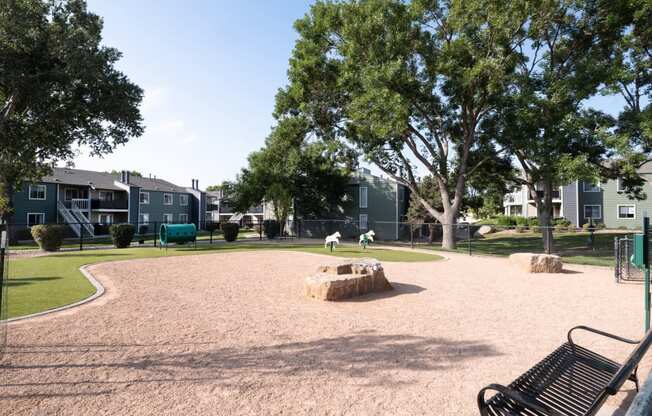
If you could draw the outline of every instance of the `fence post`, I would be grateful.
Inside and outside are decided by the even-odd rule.
[[[471,256],[472,254],[472,246],[471,225],[469,222],[467,225],[467,233],[468,251],[468,255]]]
[[[210,235],[210,239],[209,244],[212,244],[213,242],[213,229],[211,226]]]
[[[644,286],[645,324],[645,331],[647,332],[650,328],[650,275],[649,252],[649,225],[649,217],[644,216],[643,221],[643,240]]]
[[[83,251],[83,239],[84,229],[83,224],[80,223],[79,226],[80,224],[79,249],[81,251]]]
[[[615,236],[614,241],[614,256],[615,260],[614,277],[617,284],[619,282],[620,266],[620,251],[619,238]]]
[[[5,315],[1,312],[4,310],[3,299],[2,300],[5,285],[4,278],[4,263],[5,259],[6,249],[8,238],[8,232],[3,229],[0,225],[0,319],[5,319]],[[2,352],[0,351],[0,357]],[[8,231],[8,225],[7,228]]]
[[[259,241],[262,241],[263,237],[262,239],[263,231],[263,222],[259,222]]]

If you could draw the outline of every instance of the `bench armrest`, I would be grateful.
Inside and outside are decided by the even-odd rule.
[[[527,409],[551,416],[557,416],[559,413],[541,404],[535,402],[518,392],[508,387],[497,384],[491,384],[479,391],[477,399],[479,409],[482,416],[487,416],[491,415],[487,411],[487,407],[485,399],[485,392],[489,390],[493,390],[516,402]]]
[[[581,325],[572,328],[569,330],[567,335],[568,341],[573,347],[575,344],[572,339],[572,332],[576,330],[582,330],[600,335],[622,342],[629,344],[639,344],[641,340],[632,340],[615,335],[596,329],[586,326]]]

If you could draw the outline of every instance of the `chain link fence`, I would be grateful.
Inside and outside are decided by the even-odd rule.
[[[361,234],[373,231],[373,240],[377,243],[399,245],[425,249],[441,249],[445,233],[451,233],[455,251],[471,254],[506,256],[518,252],[546,253],[543,238],[545,228],[538,226],[502,226],[498,224],[477,224],[461,223],[447,226],[440,223],[376,221],[370,220],[365,222],[335,219],[299,219],[287,221],[282,230],[272,233],[274,240],[289,241],[300,238],[303,243],[323,244],[325,237],[339,231],[342,242],[358,244]],[[549,228],[552,239],[551,253],[563,256],[566,261],[614,267],[617,273],[627,267],[626,262],[617,263],[621,253],[614,239],[630,238],[635,230],[610,230],[597,227],[576,227],[557,225]],[[91,248],[108,248],[112,246],[108,224],[92,224],[92,228],[80,223],[63,223],[65,238],[62,250],[83,250]],[[150,221],[145,223],[133,223],[135,232],[131,247],[157,247],[161,222]],[[223,242],[222,230],[223,222],[204,221],[196,224],[198,231],[197,244],[213,244]],[[7,229],[15,250],[38,248],[31,236],[29,224],[11,224]],[[268,240],[264,223],[259,221],[255,223],[241,224],[238,241]]]

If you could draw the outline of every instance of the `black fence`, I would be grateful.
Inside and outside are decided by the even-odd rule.
[[[113,244],[110,233],[111,224],[75,222],[68,222],[64,223],[49,223],[45,224],[60,226],[63,237],[62,250],[82,250],[90,248],[100,248],[109,247]],[[160,229],[162,224],[181,224],[175,223],[152,221],[146,222],[130,222],[134,227],[134,235],[131,246],[159,246]],[[12,223],[4,226],[7,231],[8,238],[14,248],[20,250],[38,247],[32,235],[32,224],[20,223]],[[222,228],[225,223],[209,221],[204,221],[195,225],[197,229],[197,243],[215,243],[222,240]],[[253,239],[262,240],[264,236],[264,229],[262,223],[255,224],[245,222],[240,225],[239,239]]]
[[[440,249],[446,227],[439,223],[421,223],[378,221],[363,222],[346,220],[315,220],[301,219],[288,221],[274,236],[275,240],[294,239],[323,244],[325,237],[339,232],[341,241],[358,244],[361,234],[373,232],[373,241],[429,249]],[[527,252],[542,253],[546,252],[543,240],[544,226],[505,226],[493,224],[473,224],[461,223],[453,225],[451,231],[455,244],[454,250],[466,253],[505,256],[515,252]],[[607,230],[600,227],[584,227],[580,228],[558,224],[548,228],[552,240],[551,252],[579,262],[586,262],[598,265],[613,266],[615,262],[615,238],[627,238],[637,231],[629,229]],[[68,223],[63,225],[65,241],[61,249],[74,250],[108,247],[112,245],[108,224]],[[135,230],[132,246],[158,246],[160,222],[151,221],[144,223],[133,223]],[[198,234],[197,243],[212,244],[223,241],[222,231],[223,223],[207,221],[197,224]],[[27,224],[11,224],[8,228],[9,234],[16,248],[37,248]],[[238,240],[268,240],[262,222],[241,225]]]
[[[361,224],[356,221],[328,220],[302,220],[290,224],[292,232],[301,239],[312,239],[323,242],[326,236],[339,232],[341,241],[352,243],[359,243],[361,234],[373,231],[375,242],[430,249],[441,249],[445,228],[449,228],[455,245],[454,250],[462,253],[503,256],[519,252],[545,253],[544,235],[549,235],[551,240],[550,252],[564,257],[571,262],[584,263],[613,267],[615,260],[615,238],[629,238],[638,231],[634,229],[607,229],[602,226],[585,227],[577,227],[560,224],[551,227],[531,226],[507,226],[492,224],[478,224],[460,223],[447,227],[440,223],[420,223],[373,221]]]

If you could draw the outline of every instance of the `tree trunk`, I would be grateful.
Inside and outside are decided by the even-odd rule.
[[[456,226],[456,217],[453,213],[449,211],[444,213],[443,217],[444,221],[442,221],[442,248],[448,250],[452,250],[456,249],[456,240],[455,236]]]
[[[537,211],[540,227],[541,225],[542,236],[545,253],[550,254],[553,252],[553,228],[552,230],[553,209],[552,200],[553,186],[550,181],[545,181],[543,185],[544,189],[543,201],[537,205]]]

